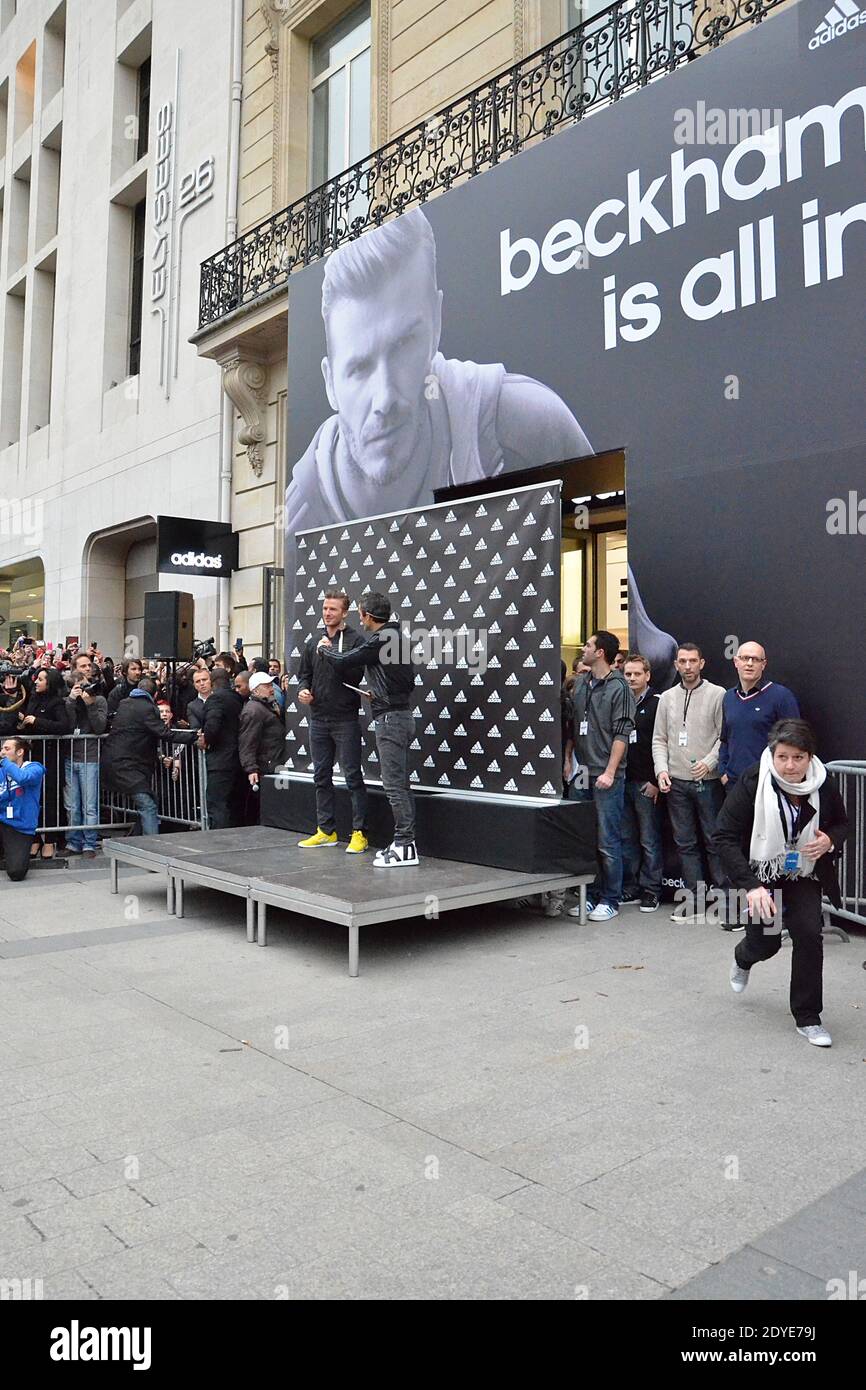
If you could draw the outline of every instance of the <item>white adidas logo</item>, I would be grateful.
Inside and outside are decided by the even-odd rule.
[[[828,10],[823,19],[816,27],[815,33],[808,45],[809,49],[813,50],[853,30],[860,25],[866,23],[866,10],[861,10],[854,0],[835,0],[833,6]]]

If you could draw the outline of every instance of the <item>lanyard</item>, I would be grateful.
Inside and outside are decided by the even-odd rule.
[[[683,727],[685,727],[691,698],[694,691],[698,689],[703,682],[699,681],[695,687],[686,690],[685,694],[683,710]]]
[[[598,688],[605,683],[607,677],[598,680],[594,686],[589,680],[586,685],[587,692],[584,711],[584,717],[588,720],[591,709],[593,696]]]
[[[787,841],[791,847],[795,844],[800,832],[803,813],[803,803],[796,807],[787,796],[779,794],[779,803]]]

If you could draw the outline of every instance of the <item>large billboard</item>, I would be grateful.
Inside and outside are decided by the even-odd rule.
[[[769,649],[769,675],[791,686],[819,729],[824,756],[866,757],[866,710],[855,672],[862,628],[866,518],[866,25],[826,27],[824,0],[804,0],[687,66],[291,277],[289,307],[287,562],[292,568],[294,531],[427,503],[434,489],[600,450],[625,449],[629,557],[639,590],[637,639],[652,657],[669,650],[664,634],[703,645],[710,678],[733,684],[730,657],[739,640],[758,639]]]
[[[560,678],[560,488],[543,485],[503,491],[465,503],[443,504],[298,533],[290,659],[295,673],[303,647],[321,628],[322,590],[339,588],[356,598],[368,589],[386,595],[401,626],[403,652],[417,664],[412,781],[418,787],[464,791],[476,795],[561,796]],[[298,772],[314,771],[309,746],[309,708],[294,699],[298,676],[292,673],[288,690],[286,764]],[[380,778],[373,720],[362,724],[364,775],[368,783]],[[349,624],[359,627],[357,612],[349,611]],[[361,681],[361,671],[345,680]]]

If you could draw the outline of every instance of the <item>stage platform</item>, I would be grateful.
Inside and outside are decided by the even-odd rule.
[[[578,888],[582,923],[585,919],[586,887],[595,874],[530,873],[424,857],[417,869],[375,870],[371,852],[356,856],[345,855],[345,845],[317,850],[299,850],[296,835],[266,827],[243,828],[105,840],[102,847],[110,865],[110,892],[119,892],[118,871],[120,862],[165,876],[168,911],[184,916],[184,884],[201,886],[245,899],[247,940],[267,945],[268,906],[344,926],[348,929],[349,976],[359,974],[359,935],[361,926],[421,916],[434,920],[443,912],[545,892]]]

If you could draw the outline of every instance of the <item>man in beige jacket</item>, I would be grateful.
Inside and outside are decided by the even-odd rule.
[[[684,887],[692,895],[690,904],[679,903],[671,918],[678,921],[705,920],[697,910],[698,886],[704,879],[702,852],[706,857],[712,883],[720,887],[724,880],[722,867],[711,845],[716,819],[724,797],[718,771],[724,689],[701,678],[705,663],[699,648],[692,642],[678,646],[675,665],[681,682],[663,693],[659,699],[652,741],[653,760],[659,789],[666,796],[673,834],[681,862]]]

